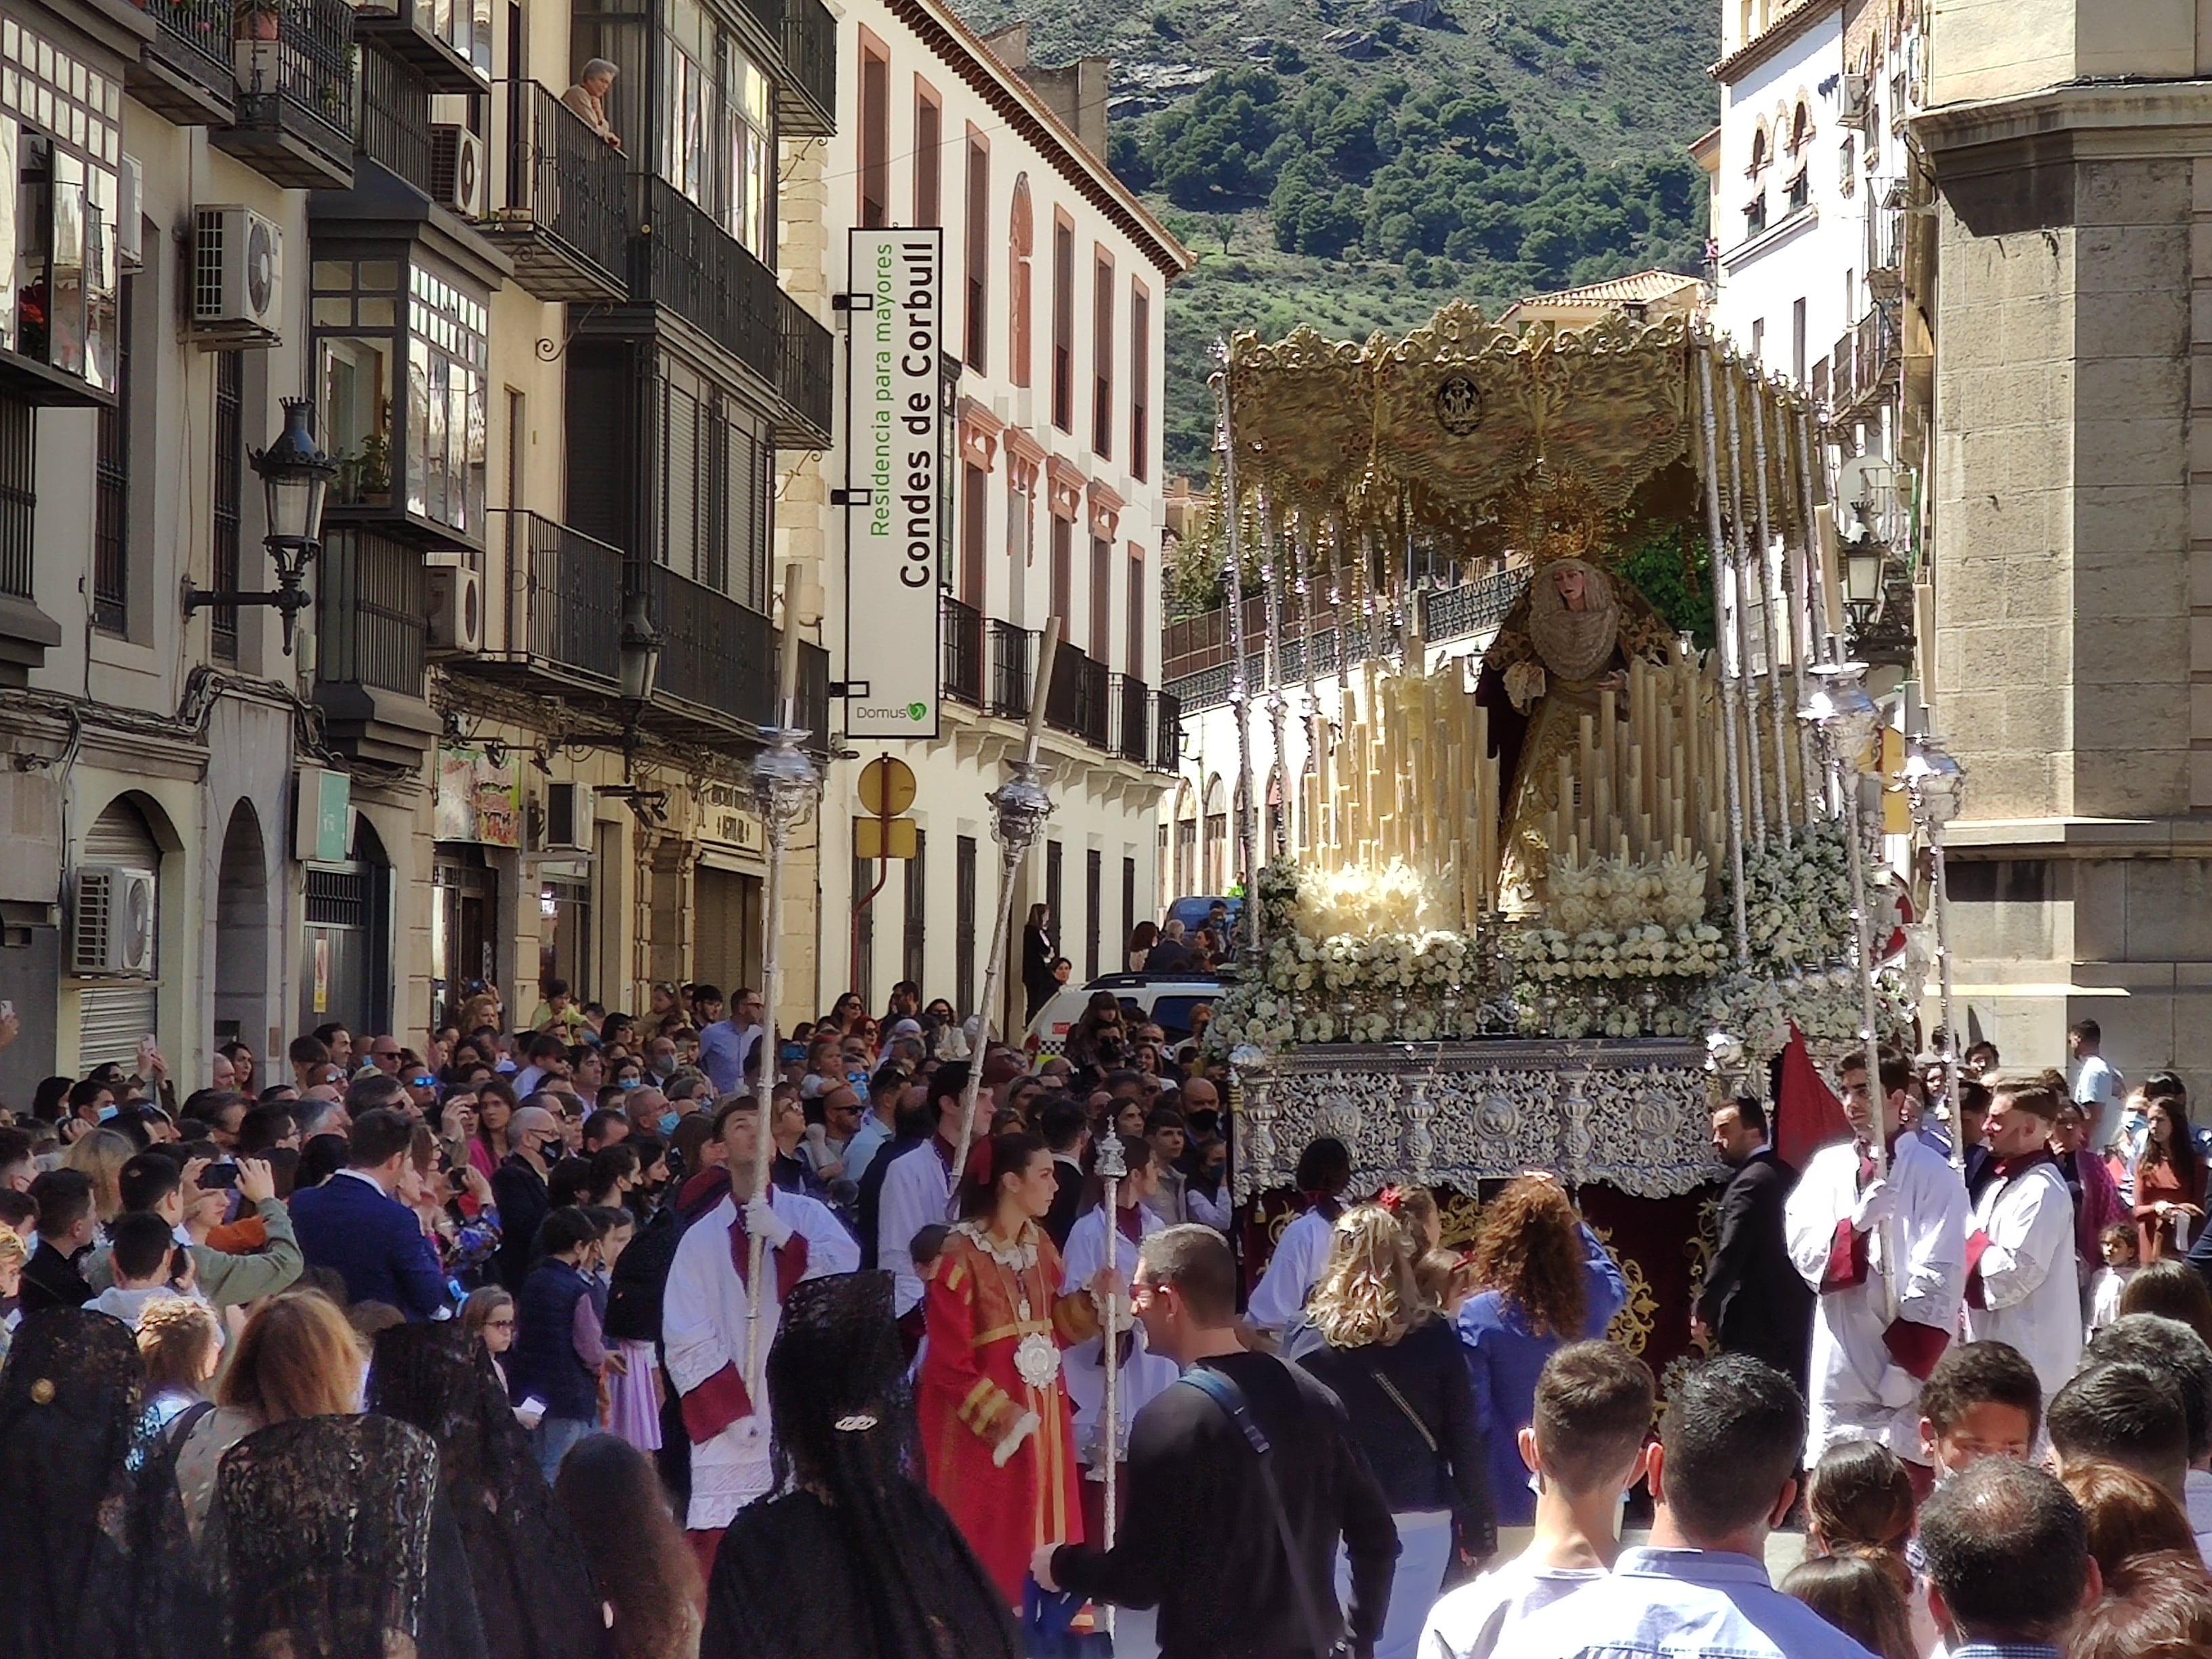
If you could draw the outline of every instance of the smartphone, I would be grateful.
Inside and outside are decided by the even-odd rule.
[[[238,1178],[238,1166],[234,1162],[214,1163],[202,1171],[198,1178],[198,1184],[202,1189],[228,1190],[235,1188]]]

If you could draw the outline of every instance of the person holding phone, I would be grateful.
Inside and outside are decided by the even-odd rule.
[[[152,1212],[188,1237],[196,1282],[203,1297],[217,1309],[253,1302],[290,1287],[303,1269],[304,1260],[288,1207],[275,1196],[275,1177],[267,1162],[246,1158],[222,1166],[196,1158],[179,1166],[172,1155],[143,1152],[126,1161],[118,1178],[124,1214]],[[232,1187],[261,1224],[266,1242],[258,1251],[239,1253],[216,1249],[207,1242],[211,1231],[223,1221]],[[117,1281],[111,1253],[97,1249],[88,1255],[84,1266],[87,1279],[95,1292]]]

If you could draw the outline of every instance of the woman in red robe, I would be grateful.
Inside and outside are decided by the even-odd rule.
[[[962,1192],[962,1216],[931,1270],[925,1296],[927,1341],[916,1402],[929,1487],[955,1520],[1011,1607],[1019,1607],[1031,1556],[1044,1543],[1081,1541],[1083,1534],[1070,1403],[1061,1376],[1061,1351],[1098,1333],[1097,1297],[1120,1292],[1122,1278],[1101,1272],[1091,1285],[1061,1295],[1061,1258],[1040,1224],[1057,1191],[1052,1158],[1041,1138],[1012,1133],[991,1139]]]

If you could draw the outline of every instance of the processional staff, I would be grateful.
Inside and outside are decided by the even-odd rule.
[[[1042,637],[1021,759],[1011,763],[1012,775],[986,798],[994,812],[993,831],[1000,846],[1000,886],[990,951],[987,962],[976,1045],[970,1060],[947,1207],[948,1220],[957,1218],[960,1188],[966,1168],[984,1062],[991,1041],[991,1012],[995,1004],[1020,866],[1054,806],[1042,781],[1043,771],[1037,755],[1061,635],[1062,619],[1048,617]]]
[[[768,744],[756,758],[751,771],[752,787],[769,848],[763,957],[763,1030],[757,1043],[757,1127],[753,1194],[767,1201],[773,1144],[771,1117],[775,1048],[775,1031],[781,985],[782,874],[791,833],[817,803],[823,786],[819,773],[802,747],[809,732],[800,722],[798,695],[800,573],[794,564],[787,577],[779,666],[777,724],[763,732]],[[749,1305],[745,1379],[750,1398],[762,1401],[767,1345],[762,1340],[765,1239],[755,1230],[749,1236]]]

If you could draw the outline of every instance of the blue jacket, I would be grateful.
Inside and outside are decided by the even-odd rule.
[[[435,1253],[412,1211],[365,1181],[342,1171],[323,1185],[296,1193],[289,1203],[291,1219],[303,1255],[308,1266],[334,1269],[343,1277],[349,1302],[380,1301],[398,1308],[410,1322],[427,1320],[449,1303],[447,1287]]]
[[[577,1304],[591,1293],[591,1282],[574,1267],[548,1256],[533,1269],[517,1298],[517,1335],[506,1359],[511,1395],[518,1403],[533,1397],[544,1402],[551,1418],[598,1420],[598,1379],[575,1352],[574,1326]]]
[[[1491,1495],[1498,1526],[1530,1526],[1535,1519],[1534,1496],[1517,1447],[1517,1430],[1533,1421],[1534,1395],[1540,1372],[1552,1354],[1568,1341],[1599,1339],[1627,1301],[1627,1285],[1605,1246],[1585,1224],[1582,1227],[1585,1308],[1584,1328],[1571,1336],[1532,1334],[1521,1310],[1504,1292],[1488,1290],[1468,1300],[1457,1314],[1457,1326],[1474,1382],[1475,1427],[1484,1438]]]

